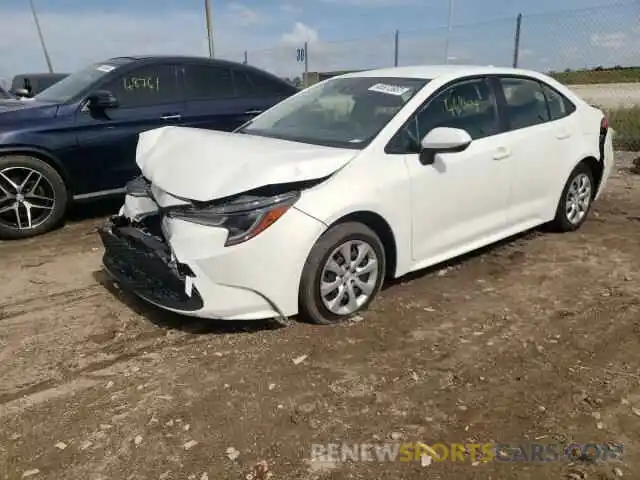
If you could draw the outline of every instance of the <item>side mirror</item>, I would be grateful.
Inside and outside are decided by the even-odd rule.
[[[420,157],[423,164],[433,164],[435,161],[435,155],[439,153],[455,153],[464,151],[471,143],[472,139],[468,132],[461,129],[446,127],[437,127],[430,131],[422,140]]]
[[[18,89],[17,89],[13,92],[16,97],[29,98],[33,97],[32,96],[28,89],[22,88]]]
[[[117,108],[119,105],[118,99],[110,92],[105,90],[99,90],[101,91],[96,91],[89,95],[87,99],[87,108],[92,109],[102,110],[112,108]]]

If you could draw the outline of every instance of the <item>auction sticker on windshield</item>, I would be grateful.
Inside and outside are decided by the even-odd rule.
[[[115,68],[114,66],[108,65],[101,65],[97,67],[97,70],[103,72],[108,73],[114,70]]]
[[[390,95],[401,96],[410,91],[412,88],[395,85],[386,84],[382,83],[379,83],[372,86],[368,89],[369,91],[388,94]]]

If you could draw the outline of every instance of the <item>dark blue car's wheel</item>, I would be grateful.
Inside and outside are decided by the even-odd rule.
[[[15,239],[32,237],[46,232],[56,227],[62,221],[67,205],[67,193],[65,185],[61,177],[51,166],[39,159],[26,156],[11,155],[0,158],[0,239]]]

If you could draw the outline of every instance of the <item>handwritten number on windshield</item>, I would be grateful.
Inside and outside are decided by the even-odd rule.
[[[453,116],[459,116],[463,114],[472,111],[479,113],[480,109],[480,100],[475,100],[465,99],[461,96],[454,96],[452,97],[446,98],[444,103],[445,109],[448,112]]]
[[[139,90],[148,90],[158,92],[160,87],[159,77],[124,77],[123,80],[123,86],[126,91]]]

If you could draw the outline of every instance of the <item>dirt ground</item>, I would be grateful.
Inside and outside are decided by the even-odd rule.
[[[54,233],[30,241],[0,243],[0,479],[98,480],[179,479],[267,479],[254,465],[265,460],[274,479],[585,479],[640,478],[640,225],[640,176],[629,173],[631,154],[620,154],[618,171],[588,221],[578,233],[559,235],[533,232],[447,266],[420,273],[386,288],[364,320],[337,327],[319,327],[300,323],[280,330],[267,323],[218,323],[194,321],[154,310],[108,287],[100,271],[101,247],[94,229],[102,218],[83,218]],[[310,462],[312,443],[373,443],[401,441],[433,443],[616,442],[626,446],[622,462],[495,462],[473,466],[470,462],[435,462],[424,468],[417,462]]]

